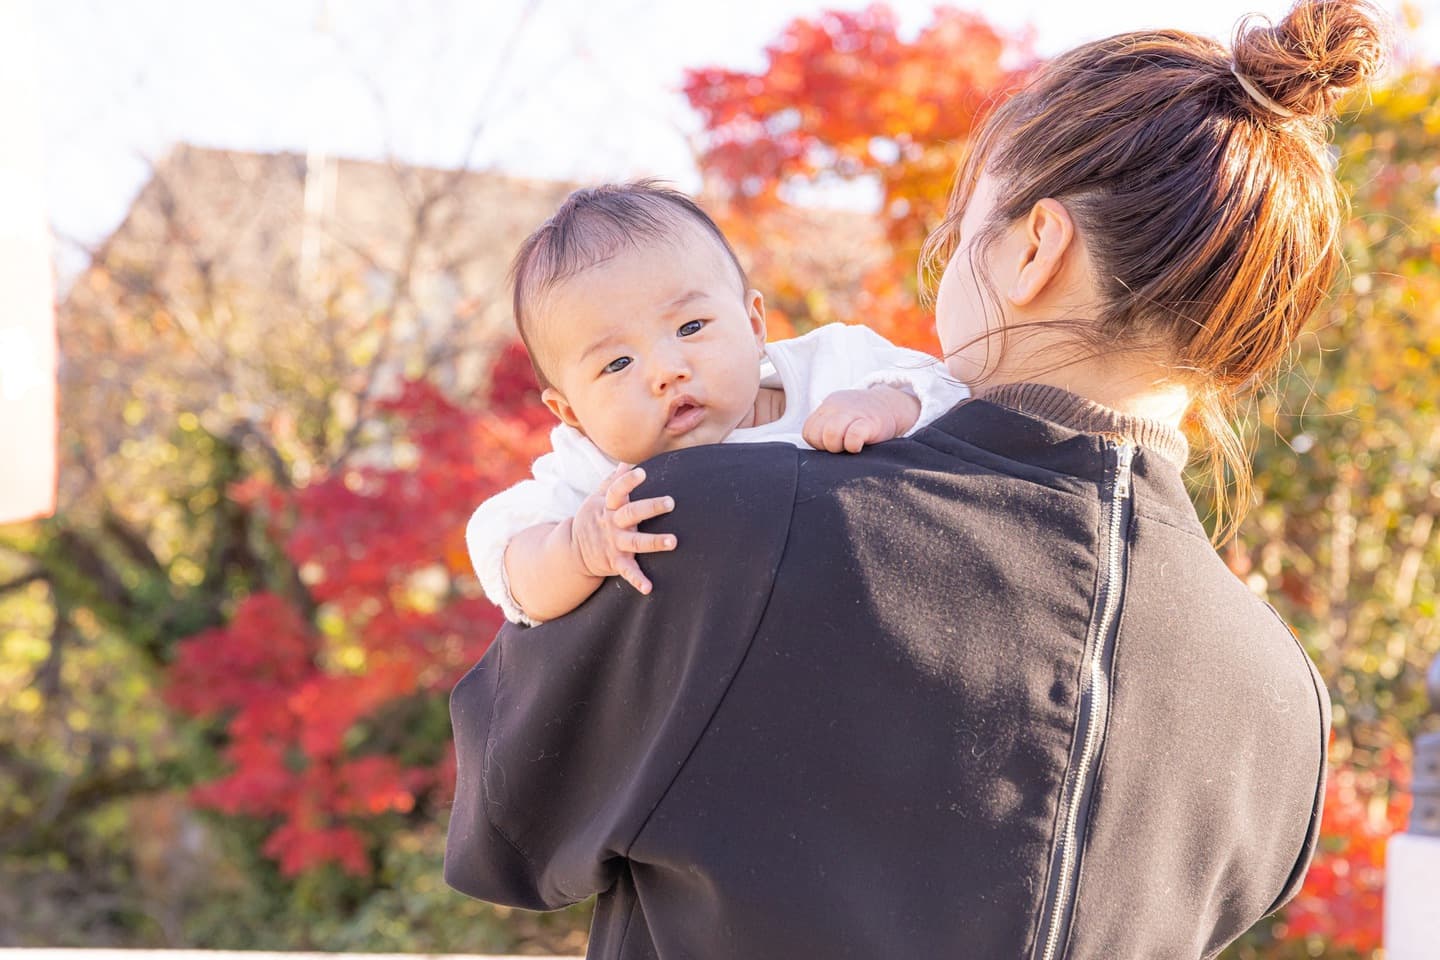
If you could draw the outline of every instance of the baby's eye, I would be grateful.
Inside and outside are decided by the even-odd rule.
[[[627,356],[623,356],[609,362],[601,371],[605,374],[616,373],[622,370],[631,363],[631,358]]]
[[[682,325],[677,331],[679,336],[684,337],[691,336],[699,332],[705,326],[705,321],[699,320],[692,320]]]

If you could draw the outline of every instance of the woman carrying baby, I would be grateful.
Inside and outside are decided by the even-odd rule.
[[[1188,416],[1218,474],[1246,475],[1226,413],[1243,393],[1270,377],[1324,297],[1337,268],[1344,205],[1324,139],[1337,99],[1375,74],[1383,51],[1375,14],[1354,0],[1303,0],[1278,26],[1244,25],[1232,49],[1179,31],[1144,31],[1086,44],[1052,61],[986,121],[929,254],[943,268],[935,316],[949,371],[975,394],[914,432],[843,455],[769,443],[702,444],[649,459],[636,501],[672,496],[674,509],[640,526],[678,538],[679,548],[643,556],[649,596],[611,576],[574,611],[529,629],[508,625],[451,699],[460,770],[447,850],[446,880],[469,895],[539,910],[598,895],[590,957],[1142,958],[1211,957],[1297,890],[1316,846],[1323,786],[1329,698],[1293,634],[1219,560],[1185,491]]]

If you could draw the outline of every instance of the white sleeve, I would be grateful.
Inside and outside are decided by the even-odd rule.
[[[510,540],[524,530],[536,525],[561,522],[575,515],[585,498],[599,486],[593,475],[604,468],[603,455],[594,452],[600,459],[577,453],[558,431],[551,437],[555,449],[539,458],[532,468],[533,476],[489,498],[476,509],[467,524],[466,535],[467,548],[472,565],[487,597],[500,608],[509,621],[533,626],[539,622],[526,615],[513,598],[504,566],[504,555]]]
[[[849,345],[852,361],[860,366],[856,387],[863,388],[883,384],[906,390],[920,400],[921,410],[916,422],[905,435],[909,435],[931,423],[970,395],[970,389],[950,375],[943,361],[923,352],[894,345],[870,328],[850,325]]]

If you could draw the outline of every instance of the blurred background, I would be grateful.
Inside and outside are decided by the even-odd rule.
[[[659,175],[700,196],[730,234],[770,306],[772,337],[835,321],[867,322],[899,342],[936,349],[913,279],[919,243],[941,214],[952,171],[977,118],[1047,55],[1112,32],[1165,25],[1226,39],[1242,14],[1283,15],[1284,5],[1234,0],[1179,5],[1011,0],[958,9],[916,2],[824,9],[812,0],[669,4],[651,0],[381,0],[219,3],[0,0],[9,168],[0,182],[0,210],[16,248],[51,260],[58,335],[58,497],[52,517],[0,525],[0,946],[119,946],[544,953],[584,951],[585,907],[545,916],[476,904],[444,889],[439,864],[454,773],[445,697],[500,624],[468,570],[462,527],[481,499],[525,475],[551,425],[512,330],[504,274],[516,245],[578,184]],[[1440,2],[1393,7],[1400,50],[1386,82],[1349,106],[1334,135],[1338,169],[1353,198],[1348,271],[1282,377],[1248,411],[1261,503],[1224,553],[1235,574],[1282,611],[1321,668],[1335,701],[1335,730],[1323,849],[1301,897],[1226,953],[1232,958],[1378,957],[1385,838],[1405,824],[1410,738],[1426,724],[1422,672],[1440,648],[1436,621],[1440,455]],[[0,324],[0,401],[45,380],[46,340]],[[13,440],[26,416],[48,437],[43,410],[14,401],[4,420]]]

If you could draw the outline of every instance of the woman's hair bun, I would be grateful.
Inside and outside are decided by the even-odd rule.
[[[1388,43],[1385,17],[1366,0],[1300,0],[1277,25],[1255,16],[1246,17],[1237,27],[1233,44],[1234,72],[1289,114],[1328,119],[1334,118],[1337,101],[1354,88],[1363,86],[1379,72],[1384,63]],[[1246,96],[1259,112],[1268,108],[1259,96]]]

